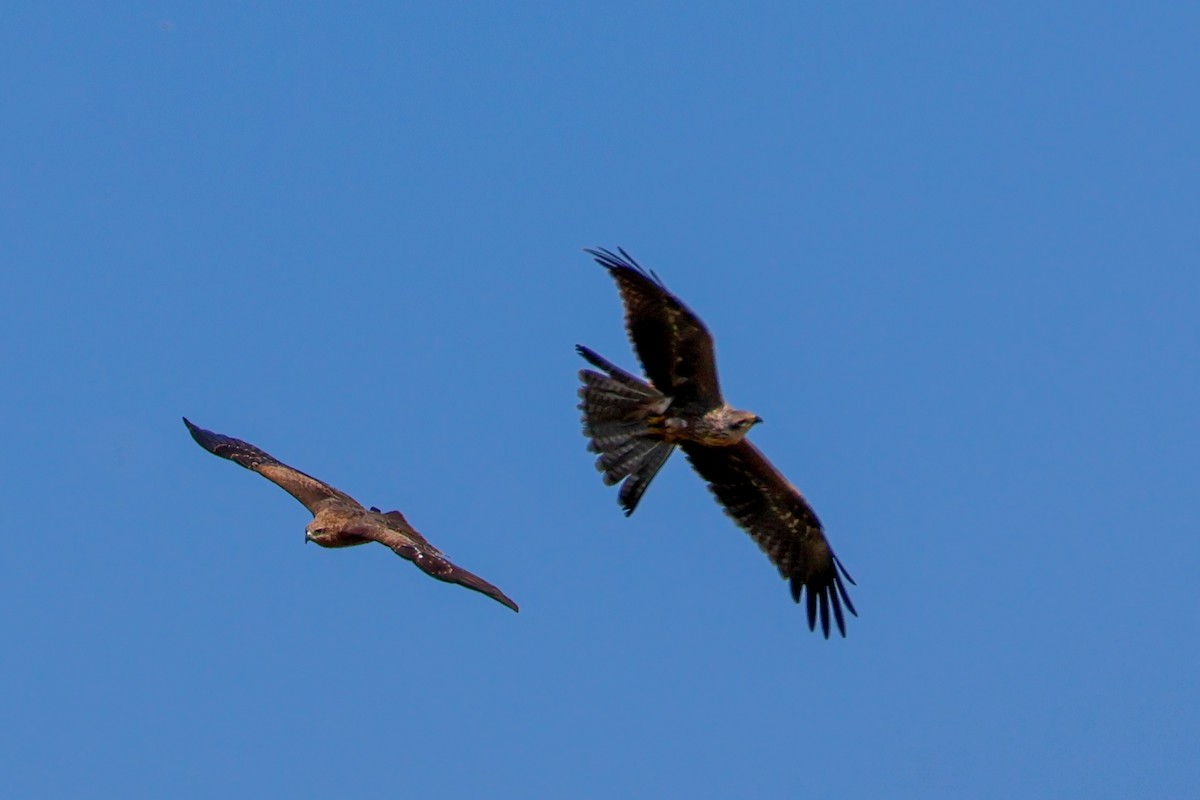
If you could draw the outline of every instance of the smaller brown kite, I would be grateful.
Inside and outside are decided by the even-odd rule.
[[[399,511],[382,512],[377,508],[366,508],[344,493],[281,462],[249,443],[200,428],[183,418],[185,424],[196,442],[208,451],[258,473],[282,488],[302,503],[315,516],[306,529],[306,539],[324,547],[347,547],[375,541],[388,547],[401,557],[412,562],[427,574],[442,581],[457,584],[484,594],[517,612],[519,606],[496,587],[473,574],[454,565],[411,526]]]

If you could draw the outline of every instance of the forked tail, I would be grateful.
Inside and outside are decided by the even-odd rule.
[[[607,486],[624,481],[618,493],[618,499],[627,516],[631,514],[651,481],[673,451],[675,446],[654,436],[647,421],[649,417],[663,414],[671,401],[648,383],[621,369],[586,347],[577,346],[577,352],[590,363],[608,374],[585,369],[578,373],[583,386],[579,389],[584,433],[590,440],[589,450],[600,454],[595,464]]]

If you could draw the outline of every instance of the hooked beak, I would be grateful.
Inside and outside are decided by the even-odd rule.
[[[762,417],[756,415],[754,419],[754,423],[756,424],[760,424],[764,422],[763,418],[760,418]]]

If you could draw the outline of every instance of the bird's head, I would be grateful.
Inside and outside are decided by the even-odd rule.
[[[731,432],[736,436],[735,441],[740,441],[753,426],[763,422],[762,418],[750,411],[732,410],[729,417],[730,427]]]
[[[320,524],[316,518],[305,528],[305,542],[313,542],[322,546],[329,546],[332,535],[322,522]]]

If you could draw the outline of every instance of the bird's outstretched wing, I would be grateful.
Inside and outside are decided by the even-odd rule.
[[[656,274],[643,268],[622,248],[616,253],[604,249],[584,250],[609,271],[617,283],[625,309],[626,329],[647,376],[658,390],[673,397],[679,405],[697,404],[708,408],[723,403],[718,381],[712,337],[702,321],[680,300],[668,290]]]
[[[840,634],[845,637],[845,621],[841,604],[857,616],[842,579],[855,583],[833,552],[824,534],[819,519],[798,490],[746,439],[735,445],[723,447],[707,447],[691,443],[681,445],[687,457],[730,517],[749,534],[789,582],[793,599],[799,604],[802,592],[806,592],[807,619],[810,628],[814,630],[818,617],[825,637],[830,635],[830,607]]]
[[[378,542],[390,548],[398,555],[412,562],[427,574],[442,581],[460,585],[486,595],[515,611],[519,611],[518,605],[495,586],[470,572],[455,565],[411,526],[398,510],[379,514],[375,518],[378,522],[355,527],[345,532]]]
[[[322,501],[335,498],[357,507],[362,507],[353,498],[321,481],[282,463],[264,451],[244,441],[203,429],[193,424],[185,416],[183,420],[194,440],[202,447],[215,455],[232,461],[263,476],[278,485],[298,500],[315,514],[315,506]]]

